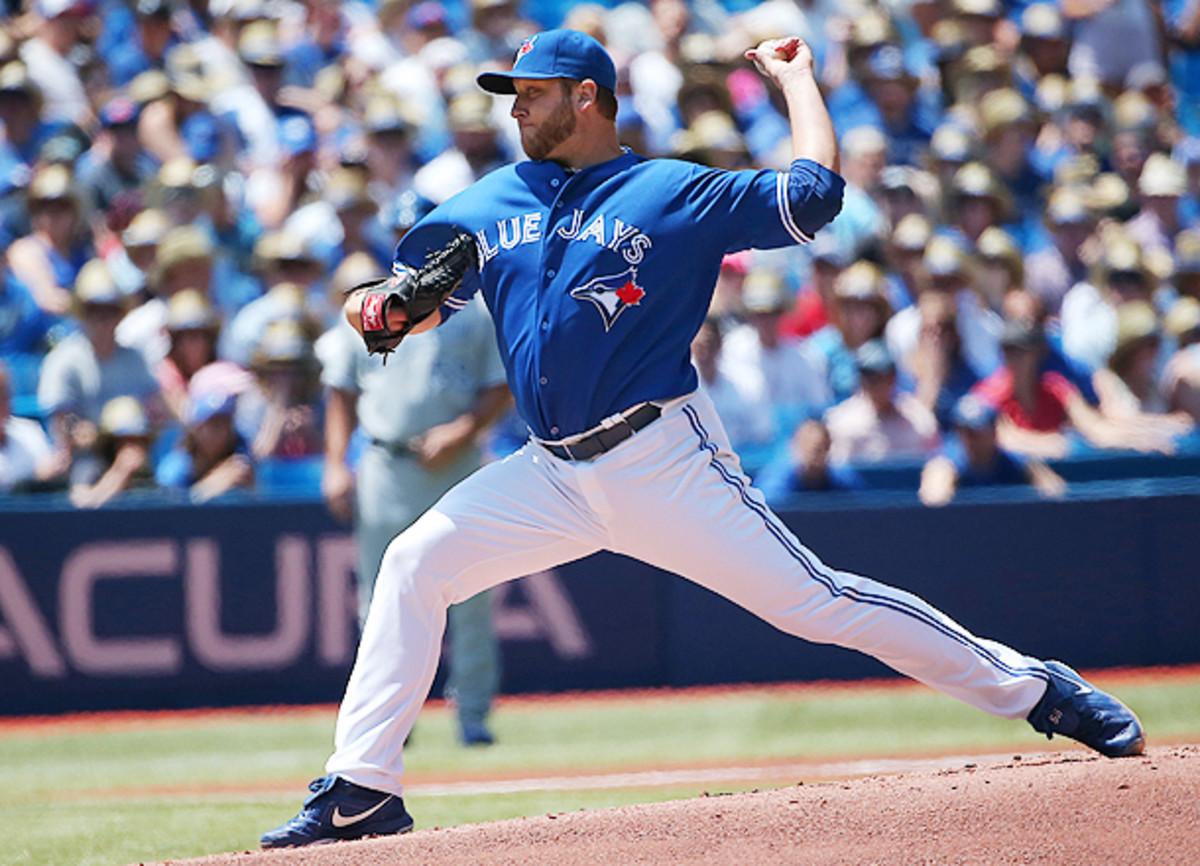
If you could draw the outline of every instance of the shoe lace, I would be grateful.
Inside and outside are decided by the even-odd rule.
[[[308,790],[311,792],[309,797],[305,800],[303,805],[307,807],[331,788],[337,777],[329,776],[316,778],[309,783]]]

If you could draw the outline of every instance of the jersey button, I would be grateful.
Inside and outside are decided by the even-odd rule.
[[[554,269],[551,269],[547,270],[547,276],[553,279],[556,275],[556,270]]]
[[[551,186],[554,188],[558,188],[560,185],[560,179],[555,178],[550,181]]]
[[[547,377],[543,376],[539,378],[539,383],[544,386],[548,384],[548,380]]]
[[[558,426],[554,426],[550,428],[550,433],[553,435],[557,436],[560,428],[556,427]]]
[[[549,329],[549,325],[548,321],[543,320],[541,323],[541,329],[542,331],[546,331]]]

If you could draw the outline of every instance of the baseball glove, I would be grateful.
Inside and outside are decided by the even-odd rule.
[[[421,268],[390,277],[372,281],[355,286],[350,292],[364,291],[361,309],[361,332],[369,354],[382,354],[386,363],[387,357],[413,328],[438,310],[452,292],[457,289],[468,269],[475,266],[477,259],[475,240],[470,234],[461,231],[442,248],[431,252]],[[388,311],[395,308],[402,310],[407,318],[405,325],[394,331],[388,324]]]

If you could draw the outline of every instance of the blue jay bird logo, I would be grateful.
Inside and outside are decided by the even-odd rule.
[[[590,301],[600,313],[605,326],[605,331],[609,331],[622,312],[632,306],[638,305],[646,293],[644,288],[638,285],[636,268],[631,267],[619,274],[594,278],[587,283],[572,290],[570,294],[574,299]]]
[[[514,64],[527,54],[532,50],[537,39],[537,33],[525,39],[519,47],[514,60]]]

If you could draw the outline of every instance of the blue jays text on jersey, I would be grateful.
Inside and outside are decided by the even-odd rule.
[[[698,382],[690,361],[690,343],[706,316],[723,255],[740,249],[777,247],[805,242],[839,211],[845,182],[835,173],[809,160],[797,160],[787,174],[769,170],[729,172],[671,159],[647,159],[628,152],[615,159],[572,173],[552,161],[526,161],[497,170],[434,210],[405,237],[397,251],[396,267],[421,265],[428,251],[442,247],[455,226],[475,234],[481,266],[442,307],[443,319],[464,305],[474,291],[481,291],[491,313],[517,409],[536,437],[552,440],[577,434],[644,400],[664,401],[694,391]]]

